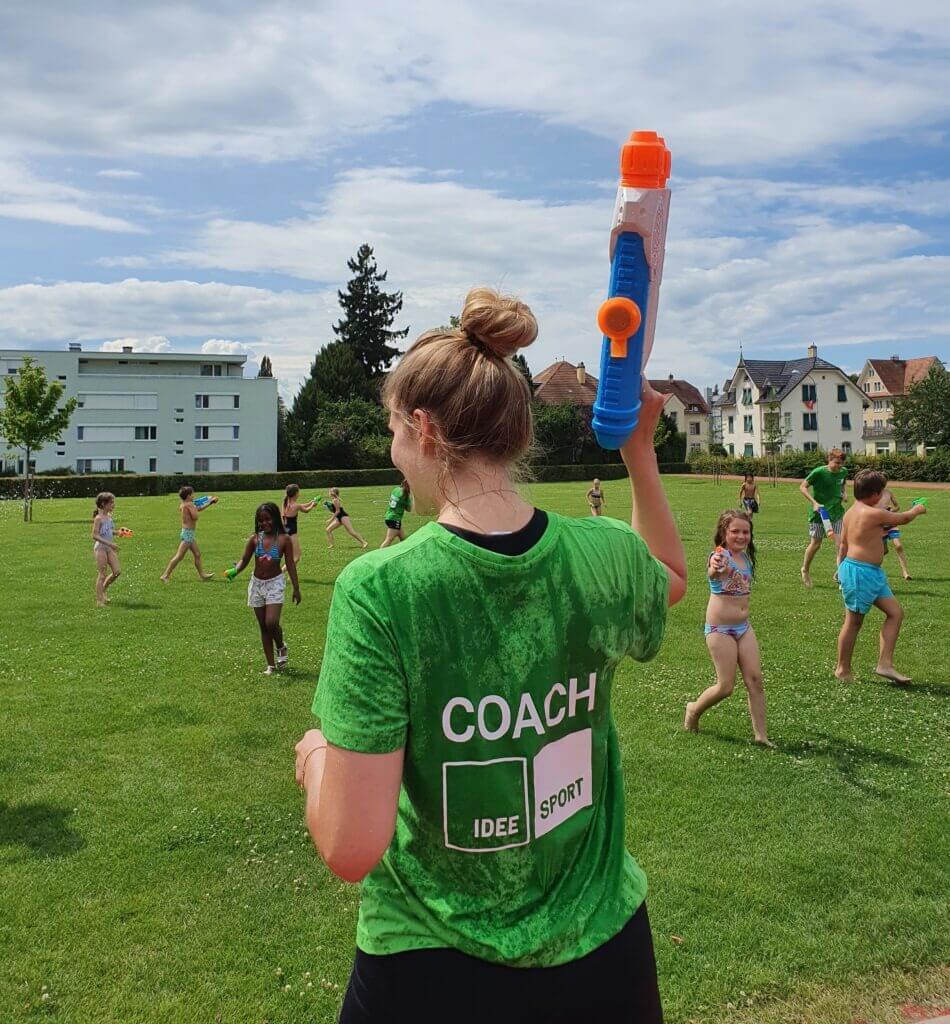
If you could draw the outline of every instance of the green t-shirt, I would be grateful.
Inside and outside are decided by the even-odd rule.
[[[325,653],[313,709],[330,744],[355,751],[382,753],[406,747],[395,835],[384,857],[364,881],[356,942],[366,953],[385,954],[421,948],[452,947],[482,959],[522,966],[550,966],[580,958],[618,933],[646,897],[646,877],[624,846],[624,800],[621,758],[610,706],[614,671],[626,655],[643,662],[655,656],[663,635],[667,609],[668,573],[627,525],[611,518],[570,519],[549,512],[545,533],[527,553],[509,557],[476,546],[430,522],[398,546],[369,553],[347,566],[336,581],[330,612]]]
[[[400,486],[392,489],[385,518],[387,520],[401,521],[405,512],[408,511],[411,505],[411,496],[405,494]]]
[[[831,520],[836,521],[842,518],[844,511],[842,500],[844,484],[847,478],[847,470],[843,467],[837,471],[833,472],[826,466],[819,466],[812,470],[805,479],[812,489],[814,500],[825,507]],[[813,510],[809,516],[809,521],[816,523],[821,521],[820,513]]]

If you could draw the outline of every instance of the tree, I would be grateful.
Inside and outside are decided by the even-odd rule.
[[[778,458],[782,451],[790,430],[783,427],[781,405],[777,400],[771,400],[765,406],[763,417],[763,450],[766,457],[772,487],[776,486],[778,473]]]
[[[259,378],[272,378],[273,374],[271,361],[269,356],[265,354],[261,360],[258,375]]]
[[[369,380],[377,381],[400,351],[391,343],[405,337],[410,329],[393,330],[392,326],[403,305],[402,292],[385,292],[379,286],[386,281],[387,272],[379,272],[371,247],[364,243],[359,249],[355,259],[348,260],[347,266],[354,275],[348,283],[345,291],[338,292],[339,301],[345,315],[332,329],[340,342],[349,347]]]
[[[4,436],[8,445],[23,452],[24,480],[23,498],[24,504],[24,521],[32,520],[32,503],[33,483],[32,456],[67,430],[71,416],[77,405],[76,399],[71,398],[59,405],[65,390],[59,381],[47,381],[45,371],[29,357],[24,357],[19,373],[5,377],[4,405],[0,412],[0,435]]]
[[[950,373],[939,362],[935,362],[925,377],[911,386],[906,396],[896,399],[894,405],[893,424],[898,440],[908,443],[939,448],[950,448],[950,379]]]
[[[532,383],[532,377],[531,372],[525,357],[521,353],[517,353],[512,357],[512,361],[525,377],[530,387]]]
[[[281,471],[293,468],[291,464],[290,449],[290,444],[287,421],[288,413],[283,399],[278,394],[277,401],[277,470]]]

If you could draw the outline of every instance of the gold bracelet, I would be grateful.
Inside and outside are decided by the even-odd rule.
[[[301,775],[302,779],[305,779],[307,765],[311,756],[316,752],[320,750],[327,750],[327,744],[319,745],[312,748],[311,749],[306,756],[301,771]]]

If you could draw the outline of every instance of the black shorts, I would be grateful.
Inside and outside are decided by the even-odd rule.
[[[663,1024],[653,947],[645,903],[619,934],[583,958],[559,966],[544,968],[516,968],[481,960],[452,949],[426,949],[380,956],[366,954],[358,949],[339,1019],[340,1024],[569,1024]]]
[[[297,517],[292,517],[290,518],[285,518],[284,521],[285,532],[290,536],[297,534],[298,530],[298,521]]]
[[[393,520],[387,519],[384,521],[387,528],[396,531],[400,531],[402,528],[402,524],[401,520]]]
[[[759,503],[754,499],[745,498],[743,501],[745,508],[748,512],[753,514],[759,512]]]
[[[342,523],[343,518],[347,516],[346,512],[342,507],[335,514],[335,518]]]

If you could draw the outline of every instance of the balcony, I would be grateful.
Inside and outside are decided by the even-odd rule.
[[[862,438],[866,440],[889,440],[894,439],[895,435],[893,424],[888,424],[883,426],[864,426],[862,434]]]

